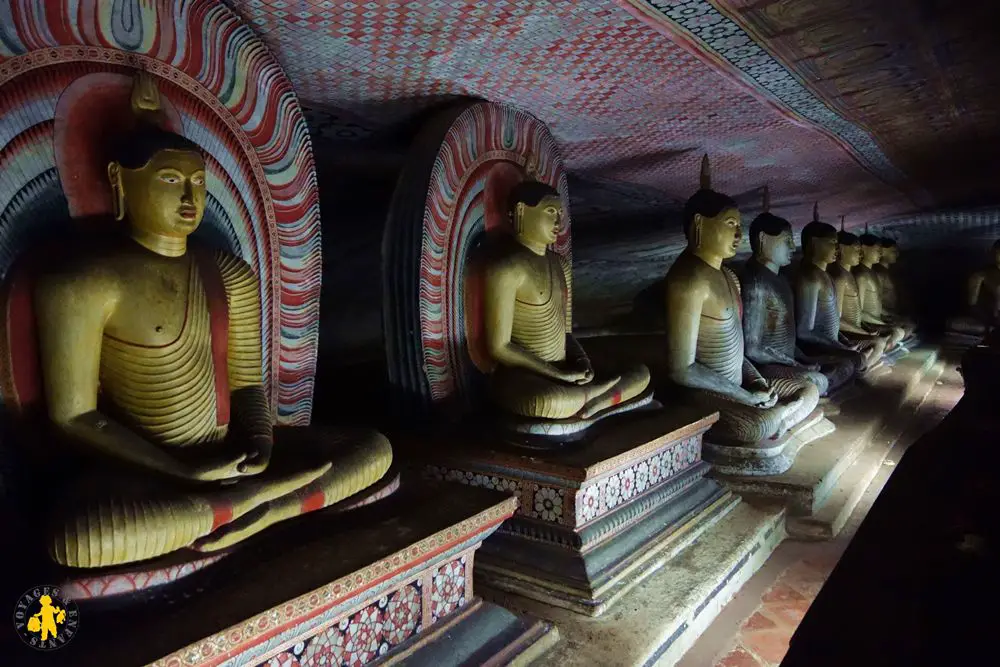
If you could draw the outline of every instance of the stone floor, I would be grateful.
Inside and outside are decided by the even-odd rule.
[[[781,544],[767,562],[746,584],[681,660],[677,667],[778,667],[785,654],[792,635],[889,477],[896,462],[927,427],[936,423],[958,402],[963,390],[961,378],[951,363],[923,405],[912,429],[903,435],[892,450],[840,534],[834,540],[823,542],[801,542],[788,540]]]

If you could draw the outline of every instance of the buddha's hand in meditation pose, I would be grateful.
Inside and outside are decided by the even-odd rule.
[[[747,395],[748,399],[745,404],[753,407],[770,408],[776,405],[779,398],[774,389],[770,387],[765,383],[757,383],[747,390]]]
[[[246,463],[249,454],[244,453],[233,456],[232,454],[212,460],[203,461],[190,466],[190,479],[207,482],[233,480],[240,477],[256,474],[264,469],[250,471]]]

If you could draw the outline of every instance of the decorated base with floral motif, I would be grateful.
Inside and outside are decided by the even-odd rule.
[[[280,539],[264,541],[226,557],[225,566],[206,568],[199,587],[184,598],[99,613],[95,610],[84,622],[89,629],[78,636],[69,650],[58,652],[46,664],[121,666],[147,663],[155,667],[213,667],[217,666],[294,667],[406,663],[411,664],[457,665],[500,657],[500,664],[541,653],[558,639],[551,624],[511,613],[477,598],[473,592],[472,561],[483,540],[516,511],[517,500],[492,491],[404,479],[399,491],[384,500],[345,514],[290,521],[280,528]]]
[[[670,409],[647,413],[612,423],[578,446],[538,455],[484,440],[487,436],[455,436],[444,438],[449,444],[434,449],[434,463],[425,468],[426,475],[438,479],[506,491],[520,498],[519,510],[484,545],[477,563],[477,578],[488,587],[505,590],[590,615],[600,615],[647,573],[662,564],[662,554],[688,542],[734,507],[737,499],[705,475],[710,467],[701,460],[702,436],[718,418],[683,409]]]

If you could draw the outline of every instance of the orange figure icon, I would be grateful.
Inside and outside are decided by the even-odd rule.
[[[65,622],[66,616],[65,610],[57,606],[52,605],[51,597],[47,595],[42,595],[39,599],[41,606],[41,610],[30,618],[27,625],[28,631],[34,633],[41,633],[41,639],[43,642],[50,638],[55,638],[57,635],[57,624],[61,624]]]

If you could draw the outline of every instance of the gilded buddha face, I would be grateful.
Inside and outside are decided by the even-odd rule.
[[[733,257],[736,253],[742,239],[741,213],[735,208],[726,208],[717,215],[710,217],[699,214],[694,217],[696,248],[709,254],[718,256],[724,259]]]
[[[200,153],[190,150],[164,149],[156,152],[143,166],[136,168],[126,168],[118,162],[112,162],[108,168],[109,177],[119,199],[117,217],[127,216],[131,226],[145,232],[168,237],[183,238],[192,233],[201,221],[205,210],[206,192],[205,161]]]
[[[524,202],[517,203],[515,207],[515,224],[518,238],[533,245],[542,245],[547,246],[555,243],[561,228],[563,213],[563,207],[561,199],[557,196],[548,195],[541,198],[537,205],[532,206]]]

